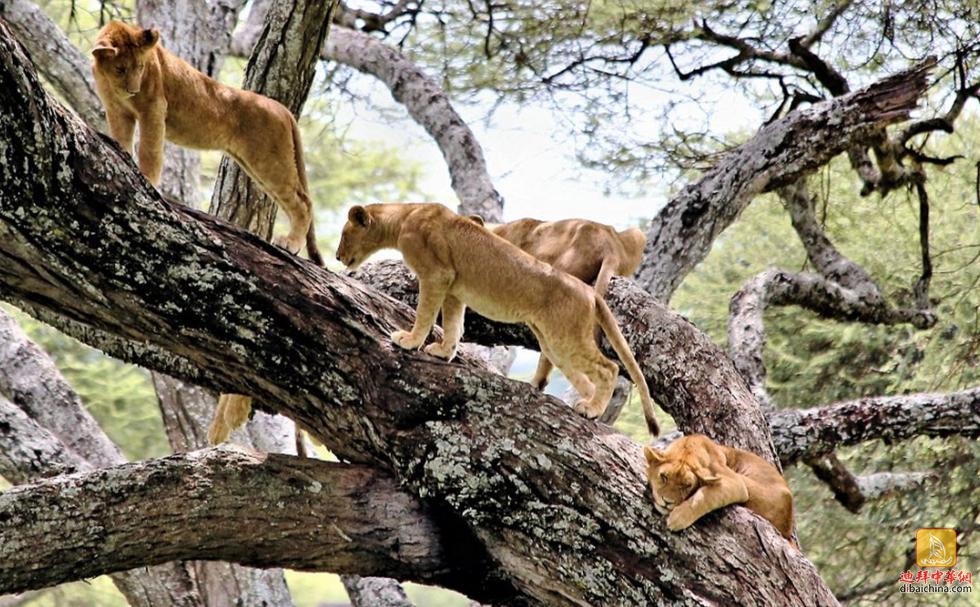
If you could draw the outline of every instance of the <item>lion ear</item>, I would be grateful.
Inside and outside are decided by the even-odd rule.
[[[147,49],[152,47],[159,42],[160,36],[159,30],[155,28],[148,28],[142,30],[139,36],[140,44],[142,47]]]
[[[348,217],[350,222],[361,227],[367,227],[370,223],[370,215],[364,207],[359,205],[355,205],[349,210]]]
[[[644,453],[648,464],[659,464],[664,462],[666,458],[663,452],[659,450],[649,446],[644,446]]]
[[[466,217],[475,223],[476,223],[482,226],[486,225],[485,224],[485,221],[483,217],[479,215],[469,215]]]
[[[107,59],[114,56],[118,53],[118,49],[103,42],[101,42],[96,44],[90,51],[92,55],[98,59]]]

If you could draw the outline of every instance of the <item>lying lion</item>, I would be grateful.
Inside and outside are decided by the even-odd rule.
[[[795,544],[791,538],[794,522],[792,495],[787,483],[776,467],[753,453],[719,444],[702,435],[683,436],[671,444],[663,451],[647,446],[644,451],[648,465],[647,475],[657,510],[668,515],[667,525],[670,530],[677,531],[687,528],[707,513],[732,504],[741,504],[771,522],[781,534]]]
[[[379,204],[351,207],[337,252],[337,259],[353,270],[375,252],[385,248],[395,248],[402,252],[406,264],[418,275],[419,301],[412,331],[396,331],[390,336],[397,345],[410,350],[422,347],[442,309],[443,341],[425,346],[427,353],[450,361],[455,355],[462,332],[466,305],[491,320],[528,325],[540,344],[541,352],[559,367],[583,398],[575,406],[576,412],[588,418],[597,418],[604,412],[612,394],[618,367],[601,353],[595,341],[596,326],[601,327],[639,390],[648,429],[655,436],[659,431],[646,382],[608,306],[593,289],[581,281],[537,259],[477,223],[438,204]]]
[[[165,139],[188,148],[222,151],[232,157],[262,190],[271,196],[287,215],[290,222],[289,233],[274,241],[294,254],[300,252],[305,242],[310,259],[323,266],[316,242],[299,130],[295,119],[285,106],[265,96],[225,86],[200,72],[159,44],[159,32],[110,20],[99,32],[92,54],[96,90],[104,105],[111,135],[127,152],[132,153],[135,127],[139,124],[138,164],[143,175],[155,186],[160,184]]]
[[[611,276],[632,276],[639,266],[647,239],[641,230],[634,228],[618,231],[611,226],[582,219],[571,219],[548,222],[526,218],[502,224],[485,224],[486,228],[517,246],[538,259],[589,284],[593,284],[596,294],[604,298]],[[553,365],[543,353],[539,358],[532,382],[539,390],[545,390]],[[478,216],[470,216],[475,220],[483,222]]]

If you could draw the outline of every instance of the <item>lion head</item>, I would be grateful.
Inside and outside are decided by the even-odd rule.
[[[720,479],[712,474],[707,467],[711,459],[711,454],[691,435],[679,439],[663,451],[649,446],[643,447],[648,465],[647,476],[653,495],[655,507],[663,514],[668,514],[673,508],[687,499],[701,486],[718,482]]]
[[[340,242],[337,249],[336,258],[351,270],[355,270],[369,257],[384,246],[384,231],[366,207],[355,205],[349,210],[348,219],[343,228]]]
[[[149,54],[160,39],[159,31],[155,29],[145,29],[133,26],[117,21],[111,21],[100,30],[95,45],[91,50],[94,60],[93,69],[102,75],[120,97],[126,98],[134,96],[140,92],[142,80]]]

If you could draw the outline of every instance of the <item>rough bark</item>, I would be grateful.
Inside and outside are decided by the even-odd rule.
[[[28,337],[10,315],[0,309],[0,393],[8,396],[27,416],[56,437],[77,458],[96,468],[118,464],[124,461],[123,455],[85,408],[79,397],[44,351]]]
[[[118,162],[119,152],[51,103],[6,30],[0,25],[0,140],[10,142],[0,152],[0,292],[134,341],[144,340],[195,364],[208,388],[253,394],[302,423],[337,454],[351,461],[370,461],[393,470],[406,489],[438,501],[480,541],[497,566],[483,566],[481,578],[454,576],[446,584],[481,600],[525,604],[633,604],[660,601],[703,603],[778,604],[791,595],[818,605],[836,602],[811,566],[767,524],[740,507],[727,510],[681,534],[669,534],[647,498],[640,446],[575,415],[561,403],[465,360],[453,365],[392,347],[387,336],[395,326],[409,326],[410,310],[347,278],[333,275],[217,220],[162,200],[127,163]],[[627,336],[635,350],[657,352],[647,363],[667,405],[686,429],[725,435],[741,433],[735,443],[773,456],[760,412],[732,367],[705,336],[661,307],[641,313],[649,295],[615,283],[611,290],[640,310],[634,324],[663,320],[666,327],[642,326]],[[719,398],[709,407],[721,420],[677,409],[692,395],[717,392]],[[456,556],[469,563],[472,553]]]
[[[194,558],[238,562],[258,567],[287,566],[296,569],[387,573],[437,583],[460,571],[448,557],[444,541],[423,504],[400,489],[396,481],[369,468],[273,454],[213,449],[43,480],[6,491],[0,497],[0,593],[37,588],[133,567]],[[241,533],[243,521],[259,533]]]
[[[102,105],[95,91],[90,69],[90,60],[71,42],[58,25],[49,18],[39,6],[26,0],[1,0],[0,5],[0,18],[4,19],[27,50],[43,76],[78,114],[84,120],[98,130],[108,132]]]
[[[684,278],[707,254],[715,238],[732,223],[757,194],[777,189],[827,162],[831,158],[885,125],[906,119],[928,84],[927,75],[934,63],[929,61],[911,70],[889,77],[858,91],[800,109],[765,126],[749,141],[728,153],[698,181],[686,187],[653,218],[648,233],[648,242],[636,281],[660,300],[667,301]]]
[[[14,484],[22,484],[30,480],[91,469],[90,465],[69,451],[61,441],[49,431],[39,425],[28,415],[13,403],[0,395],[0,475]]]
[[[442,153],[448,168],[453,189],[459,200],[459,213],[480,215],[490,222],[502,222],[503,198],[494,187],[488,172],[482,148],[471,130],[454,108],[448,96],[436,80],[427,75],[421,68],[396,49],[369,35],[346,27],[334,25],[324,44],[321,55],[323,59],[335,61],[377,78],[387,86],[395,100],[404,105],[407,112],[433,139]],[[230,51],[240,56],[247,56],[253,47],[260,31],[251,17],[236,33]]]
[[[896,396],[863,398],[818,408],[774,411],[768,416],[774,442],[784,465],[789,465],[801,459],[823,456],[839,447],[879,439],[889,443],[921,436],[944,437],[957,435],[973,438],[980,437],[980,387],[953,393],[924,393]]]

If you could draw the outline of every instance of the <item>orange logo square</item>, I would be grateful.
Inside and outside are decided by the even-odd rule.
[[[944,528],[923,528],[916,531],[916,561],[919,567],[950,567],[956,563],[957,557],[956,529]]]

